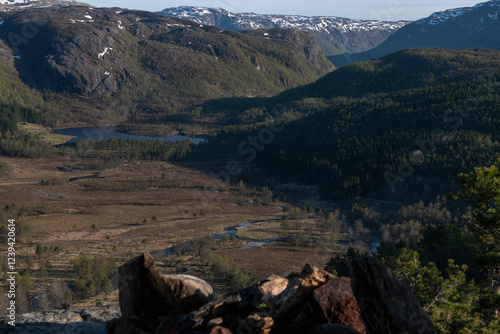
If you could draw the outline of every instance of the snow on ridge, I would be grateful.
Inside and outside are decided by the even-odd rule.
[[[416,23],[421,24],[438,25],[448,21],[453,20],[458,17],[473,10],[482,8],[487,6],[490,7],[500,7],[500,0],[494,0],[486,2],[479,3],[471,7],[465,7],[450,9],[444,11],[436,12],[432,14],[428,17],[417,21]],[[496,16],[496,12],[487,15],[494,20],[496,19],[492,18]]]
[[[21,0],[0,0],[0,4],[8,5],[19,4],[23,4],[28,2],[29,1]],[[32,1],[34,2],[37,0]]]
[[[190,6],[182,6],[180,7],[168,8],[159,13],[167,16],[178,17],[194,21],[198,23],[204,23],[205,19],[213,19],[209,17],[218,14],[224,15],[235,19],[235,24],[237,24],[243,29],[276,28],[287,28],[314,31],[322,31],[330,33],[333,30],[341,30],[345,32],[352,31],[396,30],[397,30],[410,22],[404,21],[399,21],[395,22],[389,21],[363,20],[359,20],[344,18],[333,16],[315,16],[291,15],[257,14],[252,12],[235,14],[227,11],[221,8],[213,8]]]

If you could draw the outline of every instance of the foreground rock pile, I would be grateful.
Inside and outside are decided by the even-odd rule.
[[[351,277],[337,277],[307,264],[298,276],[290,280],[277,276],[271,276],[245,289],[230,293],[220,299],[214,300],[212,288],[203,280],[187,275],[162,275],[155,265],[153,257],[147,252],[120,267],[120,306],[123,317],[107,322],[106,327],[108,334],[156,334],[197,333],[224,334],[237,333],[254,334],[307,333],[311,334],[332,333],[398,333],[435,333],[434,327],[428,315],[420,306],[412,294],[385,265],[370,256],[351,262]]]

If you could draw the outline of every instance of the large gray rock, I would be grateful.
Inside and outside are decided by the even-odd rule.
[[[145,253],[140,256],[133,259],[119,267],[119,298],[122,315],[125,319],[135,317],[155,327],[159,325],[161,317],[169,315],[173,316],[190,312],[198,308],[211,301],[213,297],[213,290],[211,286],[203,280],[189,275],[163,275],[155,265],[153,257],[149,253]]]
[[[436,334],[434,326],[429,316],[422,308],[411,292],[398,278],[391,270],[378,260],[372,257],[365,257],[351,261],[350,267],[351,283],[354,294],[360,307],[363,319],[369,333],[386,334],[408,334],[412,333],[419,334]]]
[[[84,310],[80,309],[64,310],[56,310],[17,315],[16,320],[16,327],[8,326],[5,319],[0,319],[0,333],[11,333],[36,334],[56,334],[74,333],[97,334],[102,334],[106,333],[105,322],[121,315],[117,304],[112,306],[92,308]]]

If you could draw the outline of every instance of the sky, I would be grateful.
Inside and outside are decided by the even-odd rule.
[[[273,2],[269,0],[183,0],[179,1],[161,0],[80,0],[98,7],[117,7],[155,11],[159,11],[166,8],[189,5],[194,6],[223,8],[229,11],[238,13],[245,12],[254,12],[260,14],[293,14],[311,16],[336,16],[357,19],[370,19],[394,21],[401,20],[415,20],[426,17],[435,12],[458,7],[469,7],[486,0],[434,0],[349,0],[347,5],[345,0],[281,0]]]

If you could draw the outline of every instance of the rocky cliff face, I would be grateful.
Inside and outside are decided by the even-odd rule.
[[[311,36],[309,33],[295,29],[279,28],[272,28],[268,29],[259,29],[242,31],[244,34],[274,42],[293,50],[302,55],[312,64],[317,67],[329,72],[335,68],[329,63],[325,63],[324,58],[324,54],[319,46]]]

